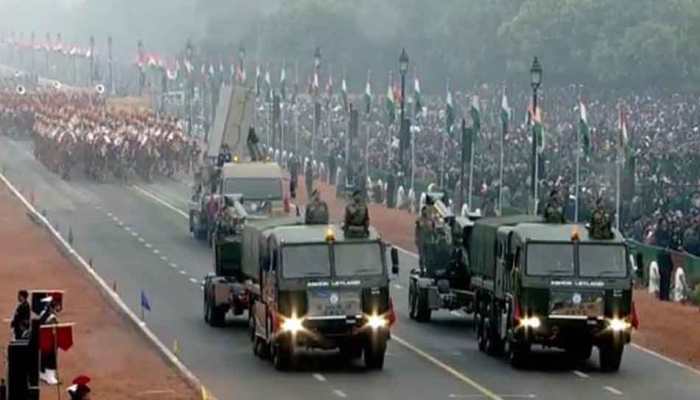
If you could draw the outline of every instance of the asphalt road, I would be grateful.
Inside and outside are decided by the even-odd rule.
[[[416,256],[406,252],[400,253],[402,271],[392,284],[392,294],[399,317],[383,371],[365,372],[360,364],[344,365],[333,353],[303,357],[297,372],[279,373],[268,363],[256,359],[252,354],[243,319],[230,319],[227,328],[212,329],[203,323],[201,278],[213,269],[209,249],[189,236],[184,212],[189,191],[186,184],[170,180],[134,186],[94,183],[79,179],[68,182],[59,179],[33,159],[30,142],[16,142],[0,136],[0,170],[41,209],[65,236],[72,232],[76,249],[87,259],[92,259],[95,269],[107,281],[115,284],[120,295],[131,308],[140,314],[140,293],[144,290],[153,310],[145,313],[146,323],[167,346],[179,348],[179,357],[211,390],[219,399],[329,399],[346,398],[369,399],[472,399],[487,398],[592,399],[619,398],[652,399],[665,398],[695,400],[700,398],[700,375],[630,346],[626,348],[621,369],[616,375],[598,372],[596,353],[587,363],[573,364],[557,351],[539,351],[530,366],[523,370],[514,370],[503,360],[486,356],[477,349],[471,317],[447,312],[434,313],[433,323],[422,325],[408,319],[407,311],[408,270],[417,264]]]

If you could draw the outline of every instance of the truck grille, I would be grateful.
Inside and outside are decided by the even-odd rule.
[[[361,298],[359,290],[337,290],[336,289],[314,289],[308,291],[308,311],[307,316],[311,317],[332,316],[355,316],[361,314]]]
[[[597,317],[602,317],[604,314],[604,291],[587,291],[583,292],[571,291],[552,291],[550,295],[549,312],[549,317],[578,317],[582,318]]]

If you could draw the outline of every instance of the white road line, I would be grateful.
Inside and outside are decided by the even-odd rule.
[[[336,389],[334,389],[333,392],[335,395],[341,398],[346,398],[347,396],[343,391]]]
[[[631,345],[636,349],[646,353],[660,359],[665,361],[678,367],[686,370],[697,375],[700,375],[700,370],[694,368],[688,365],[670,358],[638,344],[632,343]]]
[[[113,215],[111,212],[107,212],[107,216],[111,218]]]
[[[117,221],[117,225],[121,227],[123,226],[123,224],[120,220],[118,223]]]
[[[144,243],[145,241],[146,240],[141,237],[139,237],[138,240],[140,243]]]
[[[583,379],[589,378],[589,375],[586,374],[582,372],[577,370],[573,370],[572,373],[581,378],[585,378]]]
[[[322,374],[318,373],[314,373],[313,375],[312,373],[313,378],[319,381],[320,382],[325,382],[326,380],[326,379]]]
[[[132,231],[131,234],[133,237],[137,237],[138,235],[138,233]]]
[[[170,263],[169,266],[173,269],[177,269],[178,265],[177,267],[177,264],[173,263]]]
[[[167,262],[168,260],[166,256],[161,256],[160,258],[162,261]]]
[[[189,215],[180,209],[147,190],[144,189],[138,186],[130,186],[135,190],[146,196],[167,208],[177,213],[186,218],[189,218]]]
[[[150,243],[146,243],[144,244],[146,248],[152,248],[152,245]]]
[[[128,232],[131,232],[131,228],[128,226],[124,226],[124,230]]]
[[[196,280],[198,279],[192,278],[188,279],[193,283],[196,284],[200,283]]]
[[[608,386],[604,386],[603,389],[613,394],[618,396],[622,396],[623,394],[624,393],[614,387]]]
[[[153,253],[156,254],[156,255],[160,253],[161,252],[157,249],[153,249]]]
[[[537,395],[533,394],[499,394],[500,397],[504,399],[533,399],[537,398]],[[464,394],[466,395],[458,394],[449,394],[447,398],[453,398],[457,399],[461,398],[468,399],[476,399],[486,397],[482,394]]]
[[[457,379],[467,384],[482,393],[484,397],[493,400],[501,400],[503,398],[480,384],[473,379],[451,367],[396,335],[391,336],[398,343],[445,371]],[[130,186],[135,190],[150,198],[165,207],[175,212],[185,218],[189,218],[188,214],[169,203],[161,199],[157,196],[137,186]],[[404,249],[397,247],[397,249],[416,258],[417,255]]]
[[[184,270],[180,270],[179,273],[182,275],[186,275],[187,273],[188,272]]]

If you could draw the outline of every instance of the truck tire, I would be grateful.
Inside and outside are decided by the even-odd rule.
[[[205,308],[206,306],[205,314],[205,320],[210,326],[215,327],[223,327],[225,324],[226,308],[222,306],[216,306],[211,296],[205,296]],[[207,290],[204,291],[207,293]]]
[[[433,311],[429,308],[428,297],[428,289],[417,289],[418,293],[416,303],[416,321],[424,323],[430,322],[431,318],[431,311]]]
[[[381,337],[373,338],[367,341],[364,351],[364,360],[366,368],[370,370],[379,370],[383,369],[384,362],[386,350],[386,337]]]
[[[211,322],[210,321],[209,305],[208,286],[208,279],[206,279],[203,294],[203,313],[204,321],[207,323]]]
[[[619,370],[620,365],[624,348],[624,344],[620,341],[616,341],[612,338],[609,343],[603,344],[599,346],[599,362],[601,371],[606,372],[615,372]]]
[[[288,340],[282,339],[278,339],[278,342],[274,346],[272,357],[272,361],[274,366],[276,370],[280,371],[284,371],[290,368],[291,363],[292,359],[292,350],[291,345]]]
[[[415,320],[417,315],[417,300],[415,284],[411,283],[409,286],[408,302],[409,308],[409,318],[413,320]]]
[[[499,355],[503,354],[504,348],[504,341],[500,338],[497,322],[499,320],[500,312],[499,307],[496,303],[492,303],[488,310],[488,318],[485,322],[486,348],[486,352],[491,355]]]

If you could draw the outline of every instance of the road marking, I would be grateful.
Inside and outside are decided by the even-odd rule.
[[[177,269],[178,265],[177,267],[177,264],[173,263],[170,263],[169,266],[173,269]]]
[[[162,261],[167,262],[168,260],[166,256],[161,256],[160,258]]]
[[[153,249],[153,253],[156,254],[156,255],[160,253],[161,252],[157,249]]]
[[[493,400],[500,400],[503,398],[476,382],[476,381],[439,360],[396,335],[391,337],[404,347],[412,351],[453,376],[457,379],[465,383],[479,391],[487,398]],[[175,212],[185,218],[189,218],[188,214],[155,195],[137,186],[130,186],[134,189],[165,207]],[[414,257],[417,257],[417,255],[404,249],[397,247],[397,249]],[[187,272],[181,271],[183,274]]]
[[[137,237],[138,235],[138,233],[132,231],[131,234],[133,237]]]
[[[403,288],[400,284],[395,284],[393,285],[395,289],[400,290]]]
[[[145,241],[146,240],[141,237],[139,237],[138,240],[140,243],[144,243]]]
[[[613,394],[618,396],[622,396],[623,394],[624,393],[614,387],[608,386],[604,386],[603,389]]]
[[[695,374],[700,375],[700,370],[694,368],[688,365],[670,358],[638,344],[632,343],[632,347],[669,363],[686,370]]]
[[[148,248],[152,248],[152,245],[149,243],[145,243],[145,247]]]
[[[196,280],[198,279],[192,278],[188,279],[193,283],[196,284],[200,283]]]
[[[125,231],[130,232],[131,232],[131,228],[128,226],[124,226]]]
[[[478,383],[473,379],[460,372],[420,349],[403,339],[395,335],[392,335],[392,339],[396,340],[399,344],[408,349],[440,368],[452,375],[452,376],[465,383],[482,393],[484,397],[493,400],[500,400],[504,398],[500,396]]]
[[[180,270],[179,273],[183,275],[186,275],[187,273],[188,272],[184,270]]]
[[[117,225],[121,227],[123,226],[123,224],[120,220],[118,223],[117,221]]]
[[[582,372],[577,370],[573,370],[572,372],[577,376],[584,379],[589,378],[589,375],[586,374]]]
[[[314,373],[313,375],[312,373],[313,378],[319,381],[320,382],[325,382],[326,380],[326,379],[322,374],[318,373]]]
[[[336,389],[334,389],[333,392],[335,395],[341,398],[346,398],[347,396],[343,391]]]
[[[500,394],[499,396],[504,399],[510,398],[517,399],[522,399],[520,398],[529,399],[533,399],[538,397],[534,394]],[[463,398],[467,399],[476,398],[483,398],[486,397],[482,394],[468,394],[464,395],[458,394],[450,394],[447,398]]]
[[[111,212],[107,212],[107,216],[111,218],[113,215]]]
[[[189,218],[189,215],[180,209],[166,201],[149,191],[142,188],[138,186],[132,185],[131,187],[137,191],[153,200],[167,208],[179,214],[185,218]]]

